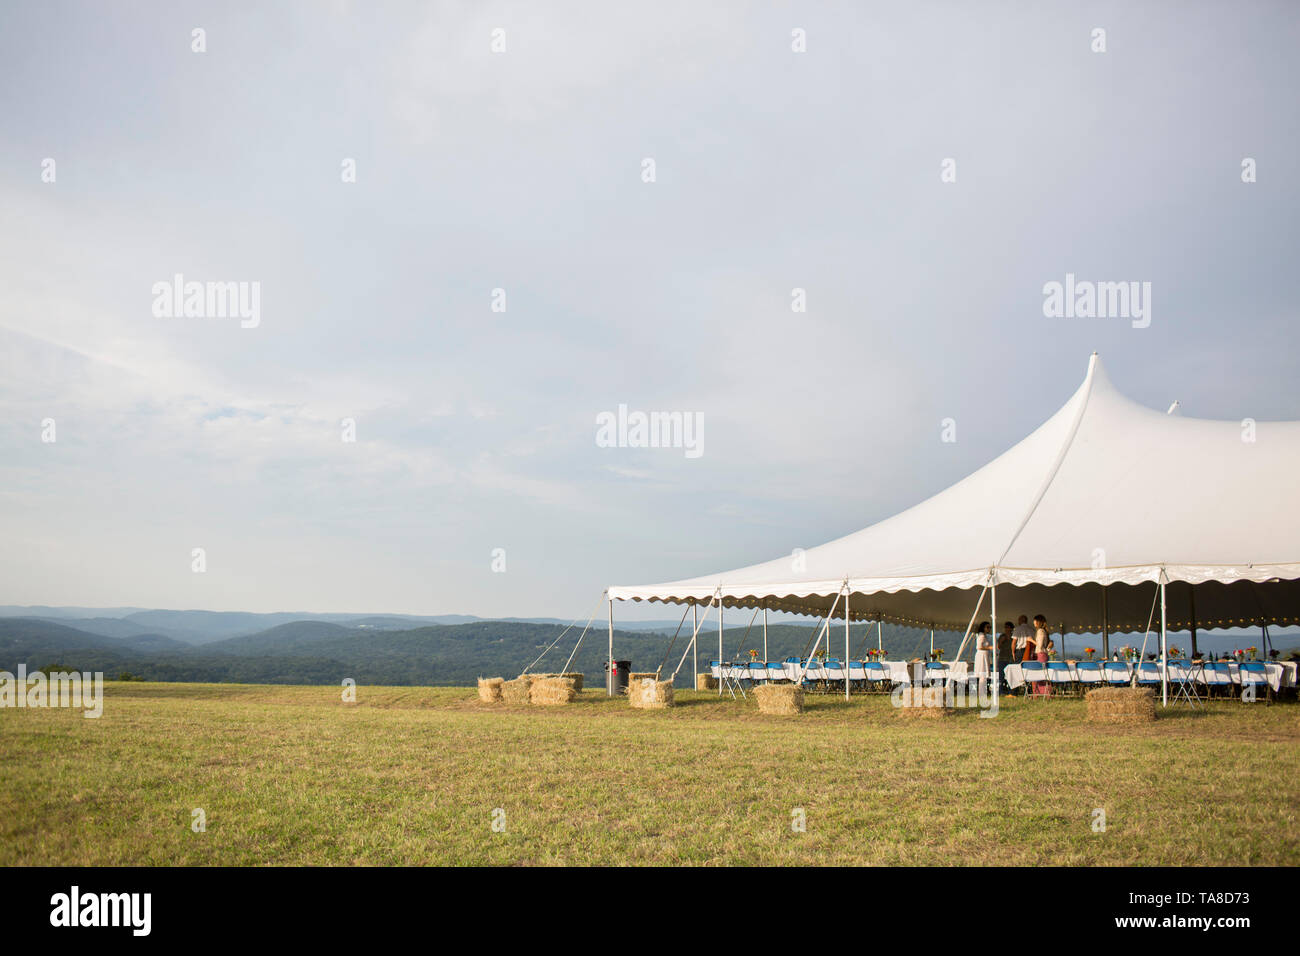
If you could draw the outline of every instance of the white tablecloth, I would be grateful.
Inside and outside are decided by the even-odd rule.
[[[1276,693],[1283,687],[1295,686],[1297,666],[1295,662],[1282,663],[1270,662],[1266,664],[1266,677],[1270,686]],[[1183,679],[1189,671],[1198,683],[1207,683],[1203,668],[1199,666],[1170,665],[1170,679]],[[1007,686],[1012,689],[1022,686],[1024,682],[1021,664],[1009,664],[1005,673]],[[1229,667],[1233,684],[1240,684],[1240,670],[1237,662],[1230,662]],[[1069,661],[1071,677],[1077,681],[1077,671],[1073,661]],[[1129,676],[1126,680],[1131,679],[1132,665],[1126,663],[1126,669]],[[1158,677],[1159,662],[1146,662],[1156,664]]]

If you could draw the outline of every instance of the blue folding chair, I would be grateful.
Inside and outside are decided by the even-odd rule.
[[[1208,694],[1214,694],[1216,690],[1225,691],[1228,696],[1232,695],[1234,683],[1229,662],[1223,661],[1207,661],[1203,666],[1203,671]]]
[[[1036,661],[1024,661],[1021,666],[1024,690],[1026,699],[1036,697],[1035,688],[1031,685],[1048,682],[1047,668],[1044,663]]]
[[[946,683],[948,672],[946,665],[942,662],[938,661],[930,661],[925,663],[924,676],[923,683],[929,687],[937,683]]]
[[[1099,685],[1105,682],[1105,676],[1102,669],[1102,662],[1094,661],[1080,661],[1075,664],[1080,693],[1085,685]]]
[[[870,661],[863,664],[868,687],[882,693],[889,680],[889,672],[882,662]]]
[[[1241,682],[1241,695],[1243,701],[1258,699],[1258,692],[1261,686],[1264,690],[1266,699],[1270,704],[1272,700],[1272,689],[1267,677],[1267,668],[1265,663],[1256,661],[1243,661],[1239,666],[1239,674]]]
[[[1131,681],[1130,669],[1127,663],[1119,661],[1107,661],[1104,666],[1105,683],[1112,686],[1128,686]]]
[[[787,680],[786,671],[784,664],[776,662],[766,662],[767,677],[768,683]]]
[[[1048,681],[1052,688],[1060,687],[1065,694],[1073,694],[1075,681],[1067,662],[1057,661],[1048,661],[1047,666]]]
[[[1138,686],[1160,686],[1162,682],[1159,666],[1154,662],[1141,662],[1138,668]]]

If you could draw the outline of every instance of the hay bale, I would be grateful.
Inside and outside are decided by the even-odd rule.
[[[945,688],[941,686],[931,687],[906,687],[898,691],[899,705],[895,709],[898,714],[905,717],[925,719],[939,719],[955,715],[955,708],[946,707]]]
[[[790,715],[802,713],[804,703],[804,692],[801,686],[793,684],[769,684],[755,687],[753,691],[758,703],[759,711],[767,714]]]
[[[1087,717],[1090,722],[1109,724],[1131,724],[1151,722],[1156,718],[1155,696],[1151,688],[1113,687],[1101,687],[1089,691],[1086,695]]]
[[[701,672],[696,675],[696,690],[714,691],[718,689],[718,681],[710,672]]]
[[[502,699],[502,686],[504,683],[504,678],[496,677],[497,678],[478,679],[478,693],[480,701],[489,702],[500,702]]]
[[[526,704],[530,702],[532,684],[534,679],[532,675],[522,675],[514,680],[504,682],[502,686],[502,698],[506,703],[519,704]]]
[[[629,702],[633,708],[644,709],[661,709],[674,706],[672,681],[658,681],[651,675],[629,684],[628,691]]]
[[[565,678],[570,679],[574,682],[574,688],[575,692],[582,692],[584,685],[584,674],[581,672],[567,672],[558,676]]]
[[[573,680],[566,677],[556,676],[537,679],[532,680],[530,691],[530,703],[537,705],[560,705],[572,703],[576,699],[577,693]]]

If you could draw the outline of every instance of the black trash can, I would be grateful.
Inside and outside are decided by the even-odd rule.
[[[621,694],[627,691],[632,662],[625,660],[615,660],[611,671],[609,661],[605,662],[607,693],[611,696]]]

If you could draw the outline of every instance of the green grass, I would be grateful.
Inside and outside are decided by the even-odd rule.
[[[1216,703],[1198,712],[1175,708],[1150,725],[1110,729],[1087,724],[1082,701],[1010,702],[996,720],[978,719],[972,711],[939,722],[900,718],[885,698],[810,698],[808,712],[795,718],[758,715],[754,703],[683,691],[672,711],[636,711],[591,689],[572,707],[534,708],[481,704],[471,688],[358,687],[358,704],[343,704],[338,687],[109,683],[102,719],[91,720],[72,710],[0,710],[0,865],[29,864],[950,864],[1300,864],[1300,707]],[[207,832],[190,831],[193,808],[206,810]],[[1092,832],[1093,808],[1105,808],[1107,832]],[[806,811],[806,833],[790,828],[795,807]],[[491,830],[493,808],[505,810],[505,833]]]

